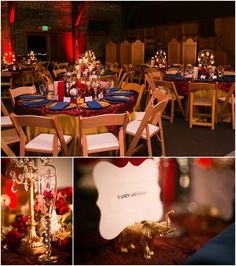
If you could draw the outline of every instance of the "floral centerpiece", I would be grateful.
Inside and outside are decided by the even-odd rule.
[[[51,219],[52,240],[55,245],[66,246],[70,244],[72,236],[72,188],[68,187],[57,191],[56,198],[55,210],[53,212]],[[2,229],[2,242],[4,246],[10,249],[17,249],[21,243],[21,239],[23,239],[27,232],[27,223],[29,218],[28,213],[28,206],[26,205],[21,208],[21,213],[16,215],[13,221],[11,222],[9,227]],[[37,228],[36,228],[38,235],[43,235],[45,230],[41,198],[41,196],[37,195],[34,203],[35,219],[37,223]],[[47,195],[49,197],[51,196]]]
[[[104,73],[104,68],[102,65],[100,60],[96,60],[95,54],[91,49],[82,54],[75,65],[73,73],[69,73],[69,72],[65,74],[64,79],[66,82],[67,92],[68,96],[73,98],[89,96],[93,96],[97,97],[97,93],[99,92],[101,88],[100,79],[100,75]]]

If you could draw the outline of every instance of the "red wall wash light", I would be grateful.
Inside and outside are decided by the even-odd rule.
[[[66,51],[66,58],[69,63],[73,63],[73,55],[74,57],[73,48],[73,37],[72,32],[67,32],[63,34],[65,35],[64,36]]]
[[[74,38],[75,55],[75,60],[76,62],[79,58],[79,55],[84,52],[85,46],[85,38],[84,33],[78,33],[78,27],[81,20],[81,19],[86,7],[86,3],[84,1],[81,5],[79,10],[78,11],[78,15],[75,22],[75,28],[76,34],[74,36],[75,40]]]
[[[10,23],[14,23],[15,17],[16,8],[16,4],[14,3],[12,3],[10,11],[10,16],[9,21],[10,19]]]

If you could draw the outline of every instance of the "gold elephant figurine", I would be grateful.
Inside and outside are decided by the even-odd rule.
[[[170,233],[174,231],[174,229],[170,227],[170,220],[169,215],[174,213],[174,209],[166,213],[166,221],[162,222],[149,221],[145,221],[140,223],[135,223],[132,225],[126,227],[121,233],[118,240],[121,245],[121,252],[125,253],[129,252],[130,249],[135,249],[135,243],[139,242],[144,250],[144,259],[151,259],[151,256],[155,254],[154,253],[150,248],[150,246],[155,236],[162,236]]]

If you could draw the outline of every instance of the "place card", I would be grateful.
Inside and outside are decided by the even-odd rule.
[[[63,102],[70,102],[71,100],[71,98],[69,97],[63,97]]]
[[[85,98],[85,102],[92,101],[93,101],[93,100],[92,96],[88,96],[86,97]]]
[[[103,93],[102,92],[98,94],[98,98],[101,99],[103,99]]]
[[[126,166],[121,168],[114,165],[109,162],[103,161],[98,163],[95,167],[93,172],[93,176],[98,193],[98,197],[97,204],[101,212],[99,227],[99,232],[104,239],[112,239],[119,235],[125,227],[134,223],[146,220],[154,221],[158,221],[162,218],[163,212],[163,207],[160,198],[160,188],[158,182],[158,168],[156,162],[152,159],[148,159],[138,166],[134,166],[129,162]]]
[[[202,75],[201,74],[200,79],[206,79],[206,75]]]

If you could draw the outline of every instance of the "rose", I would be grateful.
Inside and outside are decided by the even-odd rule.
[[[69,200],[70,204],[72,200],[72,187],[69,187],[61,190],[61,195],[65,197],[68,202]]]
[[[43,194],[44,199],[49,200],[53,199],[54,197],[54,192],[50,190],[51,191],[45,191]]]
[[[15,221],[11,224],[14,228],[16,228],[19,233],[21,234],[25,234],[26,232],[26,226],[27,228],[26,224],[29,219],[29,217],[27,216],[16,216],[16,217]]]
[[[21,234],[17,231],[13,229],[9,232],[8,233],[5,237],[4,242],[3,240],[4,244],[6,244],[9,249],[17,249],[19,246],[21,242],[22,234]]]
[[[59,207],[59,211],[58,211],[60,216],[61,215],[62,215],[70,211],[70,209],[66,204],[64,207],[63,205],[60,209]]]

